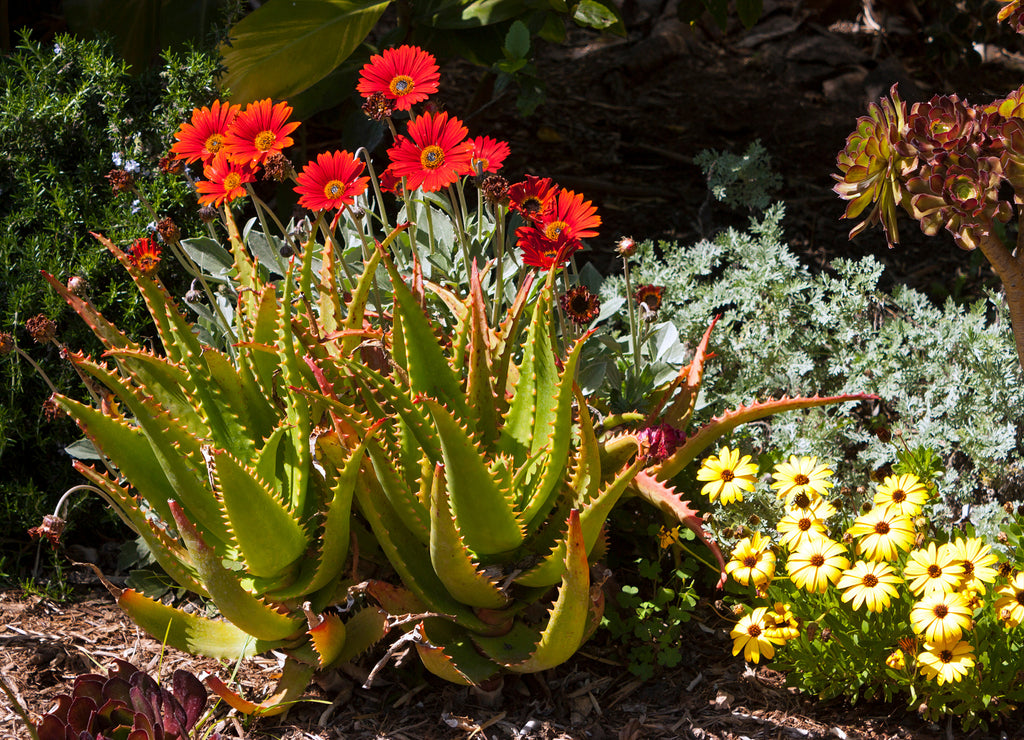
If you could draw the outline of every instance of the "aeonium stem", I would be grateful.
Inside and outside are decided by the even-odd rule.
[[[1024,239],[1024,234],[1018,235],[1018,247],[1014,255],[990,229],[985,230],[984,234],[979,241],[979,247],[1002,282],[1011,320],[1011,327],[1020,364],[1024,369],[1024,264],[1022,258],[1021,240]]]

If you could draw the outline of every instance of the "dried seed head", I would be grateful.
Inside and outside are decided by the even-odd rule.
[[[264,163],[264,179],[273,180],[279,182],[283,182],[291,177],[294,173],[294,169],[291,161],[280,152],[276,152],[266,159]]]
[[[59,517],[54,515],[45,515],[41,524],[37,527],[29,528],[28,533],[31,537],[36,538],[45,537],[53,547],[56,547],[65,525],[65,521]]]
[[[0,332],[0,357],[10,353],[14,350],[15,346],[13,335],[7,332]]]
[[[165,174],[172,175],[178,175],[182,173],[184,169],[184,161],[171,156],[164,156],[159,159],[158,166],[159,170]]]
[[[42,344],[50,341],[54,339],[56,334],[56,322],[42,314],[39,314],[26,321],[25,328],[36,342]]]
[[[492,204],[507,204],[509,199],[508,197],[509,183],[505,178],[499,175],[492,174],[483,179],[481,186],[485,199]]]
[[[170,217],[166,217],[157,224],[157,230],[165,244],[177,241],[180,237],[180,233],[176,224]]]
[[[57,402],[55,396],[51,394],[51,396],[43,402],[41,409],[42,415],[45,421],[52,422],[60,418],[62,414],[61,408]]]
[[[132,174],[122,169],[112,169],[106,176],[114,193],[130,192],[134,187],[134,178]]]
[[[373,92],[366,100],[362,106],[363,111],[367,117],[374,121],[381,122],[386,118],[390,118],[394,111],[393,101],[388,98],[381,92]]]

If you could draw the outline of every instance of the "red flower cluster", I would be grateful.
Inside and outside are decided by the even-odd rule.
[[[269,158],[294,143],[290,134],[299,126],[299,122],[287,122],[293,109],[284,102],[275,104],[269,99],[249,103],[243,112],[240,105],[229,105],[218,100],[213,102],[212,106],[194,109],[190,123],[182,124],[174,135],[177,141],[170,149],[174,157],[189,162],[203,161],[205,181],[197,182],[197,189],[201,194],[199,201],[202,205],[221,205],[245,194],[244,184],[255,180],[255,169]]]
[[[512,185],[509,189],[510,209],[520,214],[528,223],[516,230],[517,243],[523,253],[523,263],[543,269],[548,269],[563,264],[582,247],[581,239],[596,236],[601,220],[590,200],[585,202],[584,195],[560,188],[547,178],[542,179],[527,175],[523,182]]]

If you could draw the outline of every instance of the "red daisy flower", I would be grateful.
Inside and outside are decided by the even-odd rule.
[[[665,288],[661,286],[657,286],[650,284],[645,284],[638,287],[633,295],[638,303],[645,304],[652,313],[658,311],[662,303]]]
[[[599,298],[595,295],[585,286],[577,285],[570,289],[560,297],[560,303],[567,316],[576,324],[580,326],[586,326],[599,315],[600,305]]]
[[[204,163],[209,163],[224,145],[227,133],[239,112],[241,105],[231,105],[215,100],[210,108],[206,107],[193,109],[191,123],[183,123],[174,135],[177,141],[170,150],[176,159],[182,159],[190,163],[202,159]]]
[[[472,173],[471,164],[472,144],[465,140],[467,129],[458,118],[449,118],[447,112],[432,114],[428,113],[411,120],[407,130],[408,136],[399,138],[388,152],[395,177],[406,177],[406,186],[410,191],[422,188],[424,192],[435,192],[457,181],[460,176]]]
[[[204,174],[206,180],[197,181],[196,186],[197,191],[202,194],[199,199],[200,205],[207,205],[212,204],[218,206],[225,202],[230,202],[246,194],[244,184],[256,181],[251,165],[244,163],[230,162],[223,153],[216,156],[210,165],[204,166]]]
[[[439,70],[434,56],[415,46],[402,46],[397,48],[384,50],[382,54],[372,56],[369,62],[362,68],[356,90],[366,99],[375,93],[381,93],[388,98],[395,101],[394,109],[409,111],[412,105],[427,99],[430,94],[437,92],[439,80]]]
[[[508,190],[510,210],[519,213],[526,221],[531,222],[541,217],[549,207],[557,191],[557,187],[550,178],[541,178],[526,174],[524,181],[511,185]]]
[[[480,174],[486,172],[497,173],[506,158],[510,153],[509,145],[505,142],[496,140],[490,137],[482,136],[470,140],[473,147],[471,162],[471,166],[474,174]]]
[[[583,201],[583,194],[578,194],[561,188],[551,201],[549,206],[536,223],[537,228],[541,229],[549,239],[555,239],[564,234],[570,241],[597,236],[596,228],[601,225],[601,219],[596,214],[597,209],[588,201]]]
[[[402,192],[402,185],[401,178],[395,175],[392,166],[388,166],[379,176],[379,184],[382,191],[392,193],[401,196]],[[400,140],[405,137],[399,137]]]
[[[152,237],[143,237],[135,240],[128,254],[129,261],[140,271],[143,276],[150,277],[158,271],[161,258],[161,249]]]
[[[546,270],[563,265],[581,246],[578,241],[570,240],[563,236],[552,239],[547,238],[543,233],[535,228],[523,226],[516,230],[517,245],[522,251],[523,264]]]
[[[238,115],[227,134],[224,146],[227,155],[233,162],[261,164],[271,155],[277,153],[294,143],[289,134],[299,126],[299,122],[286,122],[293,109],[284,102],[273,105],[270,98],[249,103],[244,111]]]
[[[364,168],[364,164],[347,151],[321,152],[315,161],[307,164],[297,178],[298,185],[294,189],[300,196],[298,204],[313,211],[338,209],[345,205],[353,205],[354,199],[366,190],[369,181],[369,177],[359,177]]]

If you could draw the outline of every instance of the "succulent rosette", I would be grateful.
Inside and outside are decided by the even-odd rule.
[[[946,96],[937,95],[927,102],[914,104],[908,117],[903,139],[896,143],[896,148],[905,156],[919,156],[930,162],[938,152],[959,156],[968,153],[978,156],[984,156],[998,146],[998,140],[989,135],[988,128],[1002,120],[998,114],[973,107],[956,95]]]
[[[875,204],[866,217],[852,229],[849,236],[853,238],[880,220],[890,246],[898,244],[897,206],[909,207],[909,197],[904,182],[917,166],[917,157],[902,154],[899,147],[906,124],[906,104],[898,97],[895,84],[889,93],[891,98],[869,105],[869,114],[858,119],[856,129],[848,136],[845,147],[837,159],[841,175],[833,175],[837,182],[833,189],[842,199],[849,201],[843,218],[858,218],[870,205]]]
[[[998,200],[998,190],[1002,175],[998,157],[971,158],[963,155],[956,163],[950,163],[950,158],[940,155],[934,164],[923,167],[920,173],[908,181],[907,186],[912,195],[911,203],[915,217],[919,219],[923,233],[933,237],[943,226],[952,234],[958,246],[967,251],[977,248],[979,240],[985,236],[995,219],[1005,223],[1012,216],[1008,202]]]

